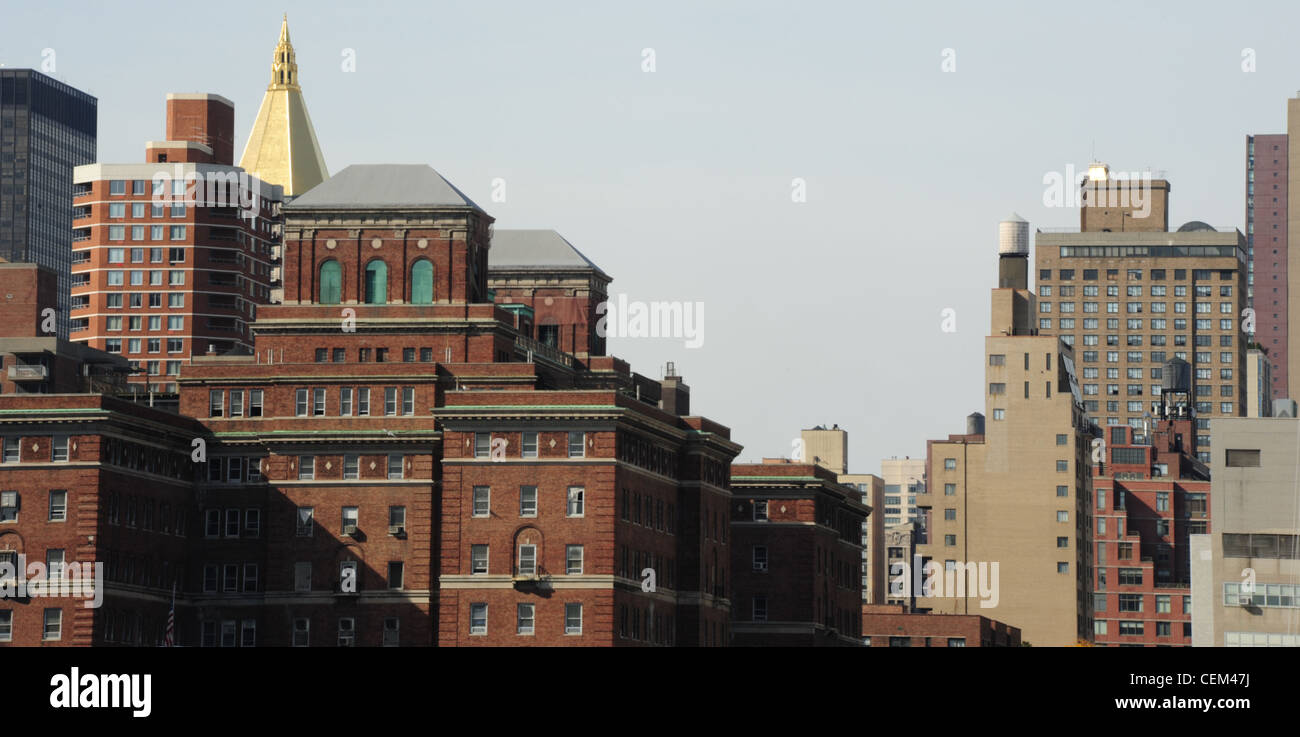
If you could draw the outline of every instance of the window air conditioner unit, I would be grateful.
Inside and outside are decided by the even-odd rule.
[[[1238,602],[1240,606],[1252,606],[1252,596],[1249,594],[1240,594],[1238,598]]]
[[[346,525],[343,529],[343,534],[346,536],[351,536],[355,537],[358,531],[357,525]]]
[[[390,525],[388,528],[388,534],[394,536],[401,536],[405,534],[404,526],[398,525]]]

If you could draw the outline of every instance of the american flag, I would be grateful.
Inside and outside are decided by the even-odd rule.
[[[167,619],[163,647],[175,647],[175,612],[174,608],[175,598],[175,582],[173,587],[171,607]]]

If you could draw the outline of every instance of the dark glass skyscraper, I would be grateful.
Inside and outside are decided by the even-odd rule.
[[[68,338],[70,323],[71,252],[73,211],[73,167],[96,161],[97,100],[92,96],[30,69],[0,69],[0,256],[11,262],[35,262],[49,267],[58,273],[58,337]]]

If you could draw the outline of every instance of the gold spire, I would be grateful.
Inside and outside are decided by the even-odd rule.
[[[298,89],[298,72],[295,54],[290,39],[286,13],[283,20],[276,49],[274,53],[270,89],[274,89],[278,87]]]
[[[301,91],[295,54],[290,39],[286,13],[273,58],[272,75],[239,165],[251,174],[268,183],[282,185],[285,196],[296,196],[327,179],[329,175]]]

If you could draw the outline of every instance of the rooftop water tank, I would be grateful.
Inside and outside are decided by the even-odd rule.
[[[1011,217],[999,223],[999,240],[998,249],[999,255],[1022,255],[1027,256],[1029,252],[1029,223],[1013,212]]]

